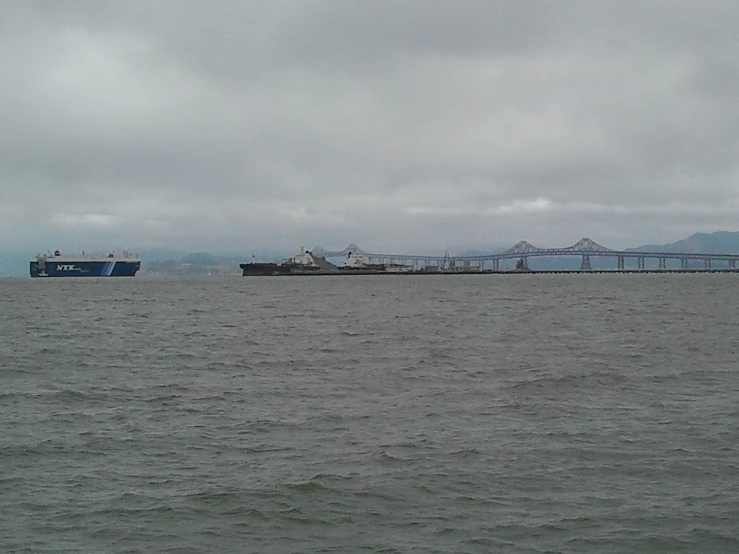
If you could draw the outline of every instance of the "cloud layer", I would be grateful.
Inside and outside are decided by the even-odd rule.
[[[194,1],[27,1],[0,7],[0,118],[0,247],[44,249],[60,244],[64,248],[172,246],[246,252],[254,248],[295,248],[301,244],[340,248],[352,241],[369,250],[424,251],[466,246],[505,245],[524,239],[543,246],[567,245],[586,235],[612,247],[675,240],[693,232],[737,228],[739,93],[739,3],[686,1],[545,3],[513,1],[426,2],[422,0],[219,2],[210,6]]]

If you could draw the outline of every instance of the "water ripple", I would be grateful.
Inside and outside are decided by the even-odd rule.
[[[739,466],[739,374],[736,370],[735,321],[739,306],[734,275],[632,276],[555,276],[469,278],[217,279],[50,280],[2,279],[0,309],[4,315],[0,348],[2,434],[0,438],[0,552],[263,552],[477,553],[482,552],[739,552],[739,495],[734,484]]]

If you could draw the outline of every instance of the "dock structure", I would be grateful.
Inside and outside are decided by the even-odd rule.
[[[471,256],[441,256],[373,253],[364,251],[354,243],[339,251],[328,251],[317,245],[312,251],[313,255],[325,258],[346,258],[350,254],[363,257],[372,263],[393,265],[397,264],[414,267],[412,274],[425,273],[623,273],[650,272],[674,273],[719,272],[736,272],[739,254],[725,253],[712,253],[622,250],[610,249],[588,238],[584,238],[569,247],[539,248],[524,240],[502,252]],[[529,258],[579,256],[581,261],[579,269],[529,269]],[[615,258],[615,269],[593,268],[593,259]],[[513,260],[517,263],[513,271],[504,268],[505,262]],[[679,260],[679,267],[669,267],[676,264]]]

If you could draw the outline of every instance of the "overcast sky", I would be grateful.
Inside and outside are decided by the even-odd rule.
[[[512,244],[523,238],[541,246],[566,246],[586,235],[613,248],[674,241],[697,231],[737,230],[739,220],[739,1],[704,1],[342,0],[197,1],[193,0],[3,0],[0,13],[0,249],[27,249],[162,246],[240,252],[268,248],[294,250],[301,245],[340,249],[352,241],[367,250],[409,252]]]

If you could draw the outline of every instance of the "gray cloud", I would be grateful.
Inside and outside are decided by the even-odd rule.
[[[738,7],[729,2],[523,2],[331,1],[219,2],[210,7],[195,1],[125,2],[28,2],[0,7],[0,118],[0,247],[47,248],[53,243],[68,248],[168,245],[211,249],[294,248],[300,244],[340,248],[353,241],[368,249],[422,250],[506,244],[525,238],[543,245],[569,244],[586,235],[614,247],[678,239],[691,232],[737,228],[739,119]]]

